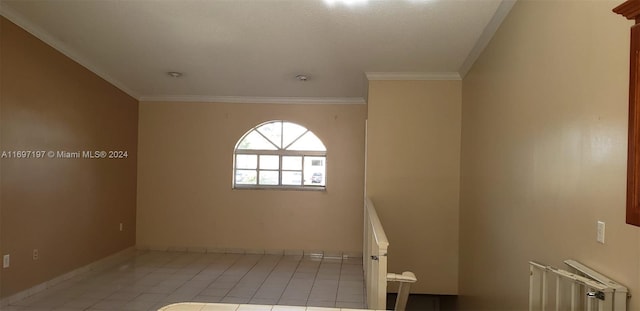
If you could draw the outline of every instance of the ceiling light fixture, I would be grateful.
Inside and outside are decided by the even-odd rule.
[[[325,3],[330,6],[333,6],[337,4],[343,4],[347,6],[362,5],[366,4],[370,1],[368,0],[324,0]]]
[[[169,77],[177,78],[181,77],[183,74],[181,72],[177,72],[171,71],[166,73],[168,74],[167,75],[171,76]]]
[[[296,76],[296,79],[303,82],[305,82],[310,78],[306,75],[303,75],[301,74]]]

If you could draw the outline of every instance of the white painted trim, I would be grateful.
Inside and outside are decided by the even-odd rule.
[[[223,254],[258,254],[281,255],[290,256],[288,255],[301,256],[320,257],[335,258],[339,257],[344,258],[362,258],[362,252],[354,251],[335,251],[313,250],[291,249],[252,249],[238,248],[196,247],[179,247],[171,246],[149,245],[137,245],[136,249],[140,251],[180,252],[189,253],[200,253]]]
[[[137,99],[138,95],[132,90],[127,87],[122,83],[108,74],[98,66],[95,65],[71,49],[65,44],[56,38],[48,34],[46,31],[30,22],[19,13],[5,5],[0,5],[0,14],[6,18],[53,48],[79,64],[122,91]]]
[[[14,303],[24,299],[72,278],[86,272],[104,269],[115,265],[120,262],[132,257],[135,253],[135,247],[130,247],[102,259],[76,269],[32,287],[12,295],[0,300],[0,308]]]
[[[174,96],[169,95],[165,96],[139,96],[139,102],[195,102],[218,103],[240,103],[273,104],[365,104],[364,98],[360,97],[257,97],[235,96],[191,96],[187,95],[179,96]]]
[[[366,72],[365,75],[369,81],[378,80],[462,80],[459,74],[455,72]]]
[[[460,75],[463,79],[477,60],[493,37],[497,30],[511,10],[517,0],[503,0],[498,7],[492,18],[485,28],[459,70]]]

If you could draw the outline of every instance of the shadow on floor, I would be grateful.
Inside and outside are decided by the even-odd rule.
[[[410,294],[407,305],[406,310],[411,311],[455,311],[457,308],[457,296],[449,295],[438,295],[416,294]],[[387,310],[393,310],[395,305],[396,297],[396,293],[391,293],[387,295]]]

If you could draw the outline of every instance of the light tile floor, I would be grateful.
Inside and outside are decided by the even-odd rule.
[[[155,310],[176,302],[215,302],[243,304],[281,305],[350,308],[365,308],[362,258],[319,258],[298,256],[222,254],[208,254],[146,251],[137,253],[133,258],[106,270],[88,272],[4,308],[6,311],[29,310],[33,311],[48,310]]]

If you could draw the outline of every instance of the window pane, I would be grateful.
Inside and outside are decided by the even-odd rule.
[[[234,156],[234,186],[245,186],[242,188],[260,188],[260,186],[270,186],[267,188],[288,187],[299,188],[326,187],[326,147],[318,137],[303,126],[288,121],[274,120],[259,125],[247,132],[237,144]]]
[[[276,146],[271,143],[256,131],[253,131],[247,135],[238,145],[237,149],[246,150],[277,150]]]
[[[279,169],[279,156],[275,155],[261,155],[260,158],[260,169]]]
[[[326,171],[325,167],[326,161],[326,157],[309,157],[304,157],[304,165],[305,185],[325,186],[326,180],[325,175]]]
[[[282,162],[283,170],[302,170],[302,157],[300,156],[283,156]]]
[[[302,185],[302,172],[298,171],[294,172],[288,171],[283,171],[282,174],[282,184],[285,185]]]
[[[248,155],[238,154],[240,155],[236,155],[236,168],[239,169],[256,169],[257,167],[257,155]]]
[[[279,175],[278,171],[265,171],[261,170],[260,173],[259,185],[278,185],[278,181]]]
[[[308,132],[305,134],[287,149],[288,150],[312,151],[326,151],[325,147],[321,141],[316,135],[311,132]]]
[[[307,129],[297,124],[292,123],[288,122],[284,122],[283,125],[283,148],[285,148],[295,140],[307,131]]]
[[[278,121],[279,122],[274,122],[265,124],[259,127],[257,130],[270,140],[274,144],[280,148],[282,148],[282,122]]]
[[[236,170],[235,176],[236,184],[241,185],[255,185],[257,180],[257,171],[255,170]]]

